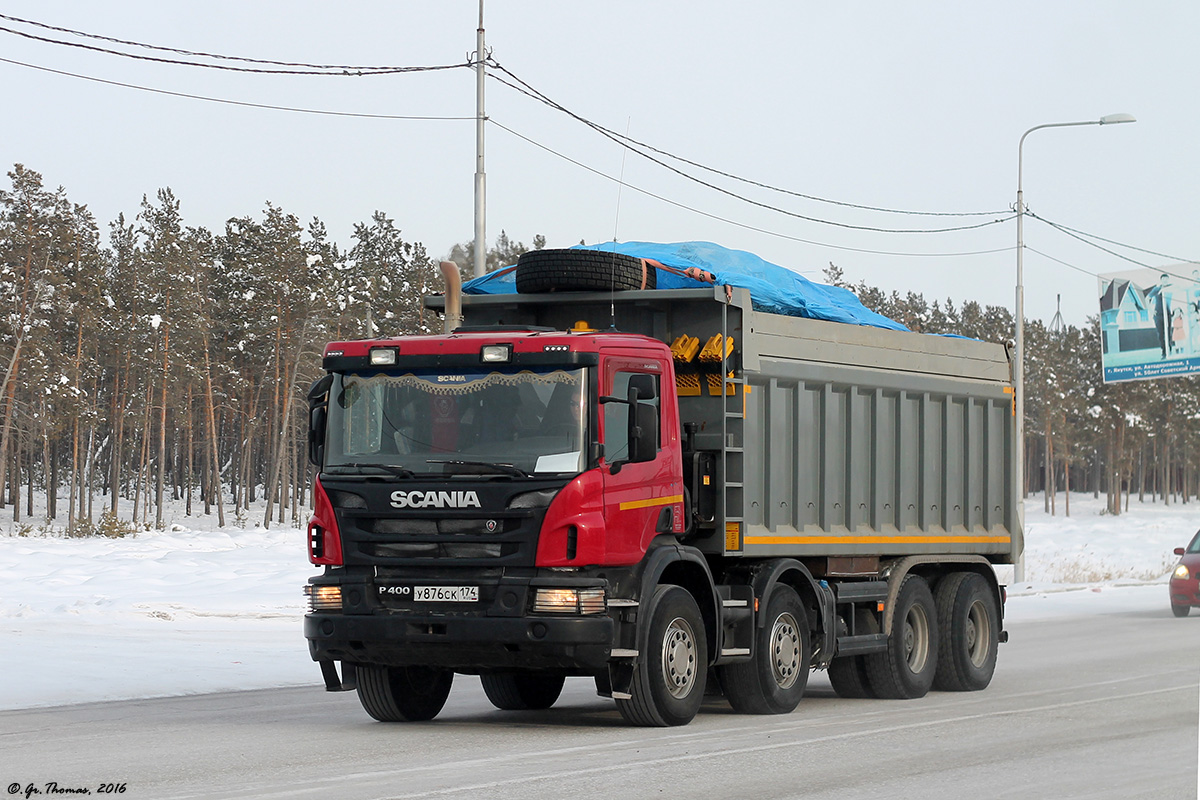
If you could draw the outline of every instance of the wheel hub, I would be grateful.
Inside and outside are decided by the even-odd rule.
[[[695,635],[687,621],[681,618],[676,618],[668,625],[663,639],[662,666],[664,682],[671,695],[676,698],[686,697],[690,692],[695,682],[697,669]]]
[[[976,601],[971,605],[967,618],[965,636],[967,651],[970,660],[975,667],[982,668],[988,659],[991,639],[990,620],[985,607],[981,601]]]
[[[776,619],[771,636],[771,659],[773,675],[776,683],[782,689],[788,689],[795,683],[800,672],[800,662],[801,642],[796,621],[792,615],[786,613],[781,615]]]
[[[915,674],[922,672],[929,656],[929,624],[923,610],[918,606],[914,605],[905,617],[903,632],[903,640],[904,656],[910,670]]]

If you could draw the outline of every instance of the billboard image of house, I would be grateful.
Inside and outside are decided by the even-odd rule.
[[[1186,263],[1160,269],[1140,269],[1099,276],[1100,319],[1103,377],[1106,383],[1200,373],[1200,270]]]

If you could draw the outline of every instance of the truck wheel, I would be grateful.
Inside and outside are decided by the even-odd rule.
[[[955,572],[945,577],[937,586],[935,598],[939,627],[939,643],[938,664],[933,687],[945,691],[977,691],[987,687],[994,673],[999,641],[999,616],[994,595],[986,579],[974,572]]]
[[[832,686],[839,697],[857,699],[873,698],[877,697],[870,684],[866,671],[865,655],[834,657],[828,669],[828,676]],[[878,633],[879,625],[874,615],[868,611],[860,608],[856,612],[856,630],[867,633]]]
[[[810,637],[807,615],[799,596],[792,587],[779,583],[771,592],[766,607],[765,624],[756,630],[754,655],[750,661],[725,665],[717,668],[726,697],[734,711],[751,714],[786,714],[794,710],[805,692],[811,660]]]
[[[877,696],[871,688],[866,672],[865,656],[847,656],[833,659],[827,672],[831,685],[838,696],[843,698],[858,699],[874,698]]]
[[[375,719],[383,722],[422,721],[433,719],[443,707],[449,694],[453,679],[453,671],[417,666],[403,667],[359,666],[357,672],[357,691],[359,699],[366,712]]]
[[[938,648],[938,628],[936,610],[932,595],[925,580],[916,575],[908,575],[904,580],[895,604],[892,609],[892,631],[885,651],[864,656],[867,675],[872,689],[878,697],[892,699],[910,699],[922,697],[931,689],[937,666]]]
[[[560,696],[565,680],[563,676],[547,675],[527,673],[497,673],[481,675],[481,682],[488,699],[496,708],[504,710],[541,710],[550,708]]]
[[[617,699],[617,706],[624,719],[634,725],[659,727],[685,725],[694,718],[703,700],[708,666],[706,635],[699,609],[694,598],[685,590],[677,586],[663,585],[656,589],[650,603],[649,629],[645,647],[636,665],[629,699]]]
[[[598,291],[656,289],[656,269],[641,259],[618,253],[589,250],[563,249],[545,249],[526,252],[519,257],[515,273],[516,291],[526,293],[541,293],[557,291]]]

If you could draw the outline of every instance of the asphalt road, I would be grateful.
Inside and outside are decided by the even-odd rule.
[[[784,717],[735,716],[721,699],[711,699],[691,726],[671,729],[627,728],[610,701],[595,696],[590,680],[570,679],[558,705],[546,712],[502,712],[491,708],[475,678],[459,676],[445,711],[431,723],[387,725],[370,721],[351,694],[326,694],[319,688],[272,690],[0,712],[0,796],[66,797],[65,789],[130,798],[525,798],[864,798],[1197,798],[1200,712],[1200,615],[1175,620],[1164,602],[1162,610],[1022,623],[1002,647],[995,679],[988,691],[966,694],[936,693],[914,701],[846,700],[835,697],[822,673],[813,674],[809,693],[796,711]]]

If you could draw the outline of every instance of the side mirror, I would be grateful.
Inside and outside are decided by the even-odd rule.
[[[328,393],[333,381],[333,374],[327,374],[321,378],[315,381],[310,388],[307,397],[309,408],[309,427],[307,440],[308,450],[308,459],[311,464],[319,468],[323,462],[324,446],[327,418]]]
[[[647,404],[633,404],[634,412],[631,416],[631,423],[629,435],[629,449],[630,453],[629,462],[644,462],[654,460],[657,455],[658,431],[658,421],[657,408]]]
[[[643,400],[654,400],[657,396],[657,391],[655,378],[653,375],[645,373],[638,373],[630,376],[629,383],[630,391],[637,389],[637,397]]]
[[[307,394],[307,400],[310,408],[319,405],[323,405],[327,403],[327,396],[333,381],[333,374],[327,374],[313,382]]]
[[[1185,555],[1185,548],[1178,547],[1173,550],[1175,556],[1181,556]]]
[[[308,460],[314,466],[319,467],[323,464],[324,445],[327,417],[327,408],[323,405],[311,409],[307,441],[308,447]]]

